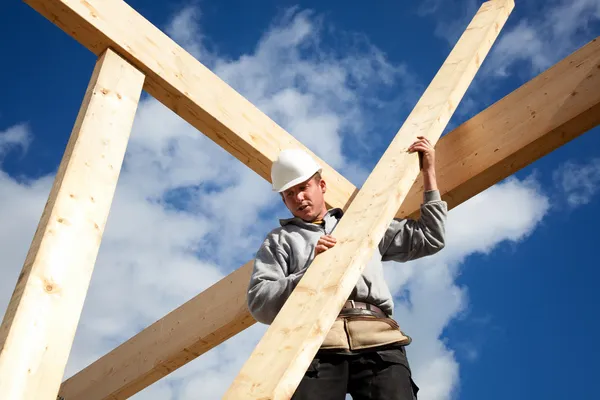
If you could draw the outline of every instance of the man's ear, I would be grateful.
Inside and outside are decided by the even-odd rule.
[[[327,189],[327,187],[326,183],[324,179],[321,179],[320,182],[320,186],[323,194],[324,193],[325,193]]]

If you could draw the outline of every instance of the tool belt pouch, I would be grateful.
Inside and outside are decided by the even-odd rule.
[[[396,321],[391,318],[387,318],[366,316],[350,316],[346,318],[346,328],[348,332],[349,344],[351,349],[355,350],[395,343],[406,345],[410,344],[411,338],[403,333],[400,329]]]
[[[374,316],[366,314],[359,315],[340,315],[335,322],[325,339],[321,347],[323,349],[336,349],[357,350],[362,349],[395,343],[395,344],[408,345],[413,340],[402,332],[398,324],[394,319],[386,317]]]
[[[347,337],[344,320],[337,318],[321,346],[321,349],[337,349],[350,350],[349,343]]]

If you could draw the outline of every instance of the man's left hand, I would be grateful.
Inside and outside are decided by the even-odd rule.
[[[331,248],[335,245],[337,241],[333,236],[329,235],[324,235],[319,238],[319,239],[315,248],[315,256],[325,251],[330,248]]]
[[[408,149],[409,153],[417,152],[421,152],[423,155],[423,172],[433,172],[435,168],[435,151],[434,147],[428,139],[423,136],[418,136],[418,140],[414,142]]]
[[[423,162],[422,169],[424,188],[425,191],[434,190],[438,190],[435,172],[435,151],[434,147],[428,139],[422,136],[418,136],[418,140],[413,143],[408,149],[409,153],[420,152],[422,155]]]

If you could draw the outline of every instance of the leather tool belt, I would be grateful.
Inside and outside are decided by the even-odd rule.
[[[369,303],[359,302],[352,300],[348,300],[344,305],[340,312],[340,316],[366,315],[368,315],[380,318],[385,318],[390,317],[385,313],[378,307]]]
[[[381,346],[394,343],[407,345],[411,342],[411,338],[402,332],[397,322],[385,313],[378,307],[368,303],[360,302],[350,300],[345,303],[331,329],[328,333],[321,347],[324,350],[357,350]]]

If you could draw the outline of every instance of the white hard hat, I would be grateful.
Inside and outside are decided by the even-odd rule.
[[[273,191],[281,192],[291,187],[307,180],[312,177],[315,173],[322,171],[322,167],[307,153],[300,149],[287,149],[280,152],[277,160],[274,161],[271,170],[271,175]]]

